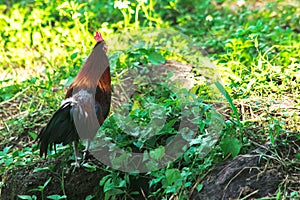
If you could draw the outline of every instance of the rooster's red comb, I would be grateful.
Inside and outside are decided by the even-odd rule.
[[[103,39],[102,35],[98,32],[96,32],[96,36],[95,34],[94,38],[97,42],[101,42],[105,40]]]

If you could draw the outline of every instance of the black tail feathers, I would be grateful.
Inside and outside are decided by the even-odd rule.
[[[54,114],[48,123],[40,132],[37,138],[39,146],[40,146],[40,156],[46,155],[45,156],[46,158],[47,154],[48,148],[49,146],[51,151],[54,145],[55,148],[55,144],[58,144],[63,143],[64,145],[79,139],[77,131],[74,124],[73,119],[71,112],[72,107],[71,102],[67,102],[61,106]]]

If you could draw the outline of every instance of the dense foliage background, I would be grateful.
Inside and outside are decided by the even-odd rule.
[[[39,159],[37,145],[34,141],[38,132],[58,107],[64,97],[65,89],[77,74],[94,43],[92,34],[98,29],[108,41],[108,45],[112,47],[109,53],[113,83],[117,82],[118,75],[131,66],[162,63],[166,60],[174,60],[189,64],[189,60],[184,59],[187,54],[186,45],[206,52],[209,59],[218,68],[224,88],[219,84],[220,93],[225,94],[225,98],[217,100],[228,108],[224,113],[224,128],[219,141],[209,154],[203,158],[198,156],[200,145],[196,140],[179,160],[164,168],[148,174],[151,178],[149,198],[167,199],[175,196],[185,200],[193,189],[201,191],[202,186],[199,182],[213,165],[223,160],[254,148],[253,142],[263,144],[268,141],[274,144],[275,137],[288,131],[300,131],[300,125],[300,63],[300,8],[299,1],[282,1],[278,0],[258,1],[251,0],[247,1],[207,0],[196,1],[173,0],[95,1],[49,1],[16,1],[1,1],[0,8],[1,47],[0,56],[0,169],[2,179],[5,171],[15,167],[33,165]],[[142,37],[146,28],[169,30],[173,33],[180,33],[183,38],[188,38],[188,42],[174,45],[179,51],[175,54],[152,46],[137,48],[130,43],[121,43],[112,38],[117,38],[125,32],[134,32],[138,37]],[[106,167],[111,174],[98,181],[108,198],[112,195],[119,195],[125,198],[134,198],[136,191],[126,191],[132,177],[138,174],[124,174]],[[168,99],[149,99],[140,97],[133,102],[137,111],[131,113],[132,117],[145,123],[149,118],[147,110],[141,108],[151,102],[165,106]],[[115,123],[112,117],[106,124],[106,130],[119,140],[121,146],[131,145],[132,141],[124,136],[111,124]],[[203,92],[193,92],[197,97],[209,96],[209,90],[203,86]],[[63,151],[72,151],[71,147],[61,147],[53,157],[59,157]],[[174,131],[170,124],[176,122],[171,120],[162,136]],[[279,185],[277,196],[287,195]],[[210,103],[204,102],[203,108],[210,110]],[[177,109],[175,104],[169,103],[173,110]],[[28,199],[35,196],[22,196]],[[159,148],[155,153],[160,155]],[[230,96],[226,96],[225,88]],[[165,89],[165,94],[171,95]],[[149,96],[154,94],[148,91]]]

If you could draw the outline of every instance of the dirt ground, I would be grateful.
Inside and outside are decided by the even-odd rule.
[[[300,150],[300,142],[299,133],[291,133],[277,139],[276,148],[270,144],[264,146],[260,146],[256,149],[244,155],[237,156],[236,158],[218,164],[200,183],[204,185],[203,189],[199,193],[195,190],[191,190],[191,199],[255,199],[270,196],[274,196],[279,186],[283,186],[286,190],[285,192],[300,192],[300,162],[298,157]],[[52,176],[51,182],[45,187],[44,196],[56,194],[65,195],[70,199],[85,199],[88,195],[92,195],[97,199],[104,199],[103,188],[98,185],[101,178],[109,173],[98,161],[91,157],[89,163],[98,166],[95,171],[90,172],[83,168],[77,168],[74,172],[70,162],[65,162],[67,154],[57,159],[49,159],[44,162],[35,163],[35,165],[24,167],[9,171],[3,175],[4,186],[1,193],[1,199],[6,200],[13,199],[17,199],[17,194],[35,195],[41,200],[41,191],[35,191],[27,192],[31,189],[43,184]],[[145,199],[150,190],[148,186],[151,177],[142,174],[138,179],[131,180],[126,191],[138,191],[137,195],[130,197],[136,199]],[[49,167],[53,166],[52,170],[33,172],[35,168]]]
[[[290,133],[277,139],[275,146],[268,144],[264,146],[261,145],[256,149],[244,155],[240,155],[232,160],[229,160],[219,164],[208,174],[202,182],[204,186],[203,190],[199,192],[194,192],[192,199],[253,199],[271,196],[276,196],[276,192],[281,185],[287,191],[282,191],[282,195],[286,192],[296,192],[300,193],[300,162],[298,157],[300,150],[300,137],[299,133]]]

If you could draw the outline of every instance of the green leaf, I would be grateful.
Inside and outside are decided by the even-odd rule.
[[[49,199],[58,200],[62,199],[66,199],[68,197],[64,195],[63,196],[55,194],[56,195],[51,195],[46,197]]]
[[[162,159],[165,154],[165,148],[162,146],[159,147],[155,149],[150,151],[150,157],[155,160],[159,160]]]
[[[13,162],[13,158],[9,158],[5,160],[5,166],[10,166]]]
[[[37,138],[37,134],[33,132],[28,132],[29,135],[35,140]]]
[[[127,153],[122,154],[119,156],[113,159],[112,162],[113,166],[117,168],[118,167],[123,166],[121,165],[126,165],[127,162],[128,164],[128,158],[130,158],[131,154],[129,152],[125,152]]]
[[[27,195],[19,195],[17,196],[21,199],[28,200],[36,200],[37,199],[35,195],[31,196]]]
[[[122,188],[123,186],[125,189],[126,185],[126,181],[125,180],[121,180],[118,184],[118,187]]]
[[[190,187],[191,186],[191,182],[187,182],[185,183],[184,184],[185,187]]]
[[[12,146],[7,146],[9,147],[5,147],[1,153],[0,151],[0,155],[4,155],[7,154]]]
[[[39,191],[43,191],[44,189],[44,187],[42,186],[36,186],[38,187],[28,190],[28,192]]]
[[[203,184],[199,184],[196,188],[196,189],[199,193],[203,188]]]
[[[216,82],[215,84],[219,91],[223,94],[230,105],[231,109],[232,109],[234,114],[235,114],[236,119],[240,128],[242,128],[242,125],[239,119],[239,115],[238,111],[233,102],[230,96],[226,90],[220,82]]]
[[[294,191],[290,193],[290,196],[293,197],[299,197],[299,192],[298,191]]]
[[[89,172],[93,172],[97,170],[97,166],[95,165],[91,165],[87,163],[84,163],[83,166],[85,170]]]
[[[178,187],[173,186],[169,186],[168,188],[167,186],[166,192],[167,194],[171,193],[175,193],[177,188]]]
[[[161,182],[164,177],[162,176],[159,177],[155,179],[152,179],[149,183],[149,187],[153,187],[152,186],[157,184],[157,183]]]
[[[103,186],[108,179],[110,178],[111,180],[111,175],[110,174],[105,176],[100,180],[99,185],[99,186]]]
[[[84,199],[87,200],[91,200],[95,197],[93,195],[89,195]]]
[[[34,174],[36,172],[47,171],[51,169],[48,167],[44,167],[42,168],[35,168],[33,171]]]
[[[257,27],[252,25],[248,27],[247,30],[253,32],[255,32],[257,29]]]
[[[155,171],[159,169],[158,166],[159,166],[158,162],[153,160],[152,158],[151,160],[149,160],[146,164],[147,169],[151,171]]]
[[[115,188],[114,188],[109,191],[107,192],[111,195],[110,196],[114,195],[113,196],[120,194],[123,194],[125,192],[123,190]]]
[[[73,61],[76,57],[77,57],[78,53],[79,52],[76,52],[74,53],[70,56]]]
[[[110,179],[106,180],[103,188],[104,193],[105,193],[110,190],[114,189],[115,187],[114,183],[112,182],[112,178],[108,178]]]
[[[160,54],[155,52],[150,52],[148,55],[149,60],[152,64],[156,65],[164,63],[165,61],[164,57]]]
[[[225,156],[226,155],[231,154],[232,157],[234,157],[238,155],[242,146],[241,142],[236,138],[234,137],[232,138],[228,137],[226,138],[225,138],[221,141],[220,146]]]
[[[124,191],[119,189],[114,188],[112,189],[106,193],[105,194],[105,199],[112,199],[109,197],[113,196],[116,196],[120,194],[124,194],[125,192]]]
[[[181,175],[179,170],[177,169],[167,169],[165,173],[166,177],[166,179],[169,185],[173,184],[175,182],[182,177],[181,176]]]
[[[43,187],[45,188],[51,180],[53,178],[51,177],[44,183]]]

